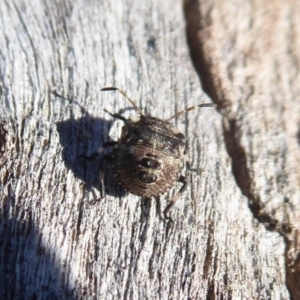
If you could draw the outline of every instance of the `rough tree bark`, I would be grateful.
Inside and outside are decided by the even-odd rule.
[[[292,299],[299,299],[299,220],[300,208],[299,176],[300,112],[299,90],[300,4],[293,0],[260,1],[159,1],[82,1],[19,0],[13,1],[0,1],[0,79],[1,83],[0,154],[1,205],[0,228],[1,244],[0,299]],[[115,85],[125,90],[147,112],[164,119],[190,105],[213,101],[218,105],[217,109],[201,109],[190,112],[174,121],[187,138],[191,167],[199,171],[188,173],[189,187],[171,211],[173,227],[159,220],[154,201],[147,201],[123,192],[111,178],[108,165],[105,183],[106,197],[99,200],[101,187],[98,178],[98,160],[84,161],[78,156],[90,154],[105,142],[118,137],[122,124],[113,120],[104,110],[134,115],[125,99],[113,92],[100,93],[100,88]],[[161,201],[162,208],[181,185],[177,185]]]

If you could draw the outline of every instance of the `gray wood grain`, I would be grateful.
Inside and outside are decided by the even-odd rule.
[[[292,294],[297,300],[296,281],[298,276],[296,258],[300,248],[296,241],[299,225],[299,184],[298,170],[299,142],[297,138],[299,123],[299,58],[296,14],[298,7],[291,1],[264,8],[254,1],[249,4],[237,1],[222,5],[217,1],[186,2],[184,8],[180,1],[148,1],[142,4],[137,1],[14,1],[0,1],[0,21],[1,139],[3,152],[0,160],[1,200],[0,232],[1,236],[0,299],[289,299]],[[191,166],[199,171],[188,173],[189,187],[170,212],[175,226],[169,227],[157,217],[155,202],[142,200],[121,190],[112,179],[108,168],[106,182],[106,197],[100,200],[100,186],[98,178],[98,160],[89,162],[79,159],[78,155],[89,155],[106,141],[119,138],[122,123],[114,120],[103,110],[117,112],[130,106],[122,96],[112,92],[99,92],[103,86],[120,86],[146,112],[163,119],[190,105],[213,101],[218,104],[218,109],[206,108],[193,111],[175,120],[174,124],[186,135]],[[173,193],[180,188],[179,184],[160,201],[163,209]],[[135,111],[126,109],[124,115],[134,115]],[[54,90],[64,97],[55,96]],[[286,268],[290,262],[293,269]]]

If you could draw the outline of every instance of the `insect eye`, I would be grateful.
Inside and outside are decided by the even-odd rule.
[[[152,183],[156,181],[157,179],[157,175],[153,174],[154,173],[149,173],[144,171],[140,171],[140,173],[139,171],[137,175],[139,179],[139,180],[145,183]]]
[[[160,162],[159,162],[156,160],[149,158],[142,158],[140,163],[143,167],[153,169],[160,169]]]

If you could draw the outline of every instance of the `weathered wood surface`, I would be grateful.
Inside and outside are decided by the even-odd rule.
[[[1,147],[1,238],[0,299],[291,299],[299,299],[299,142],[300,107],[299,94],[299,16],[300,10],[298,1],[221,1],[163,1],[151,0],[144,3],[125,1],[20,1],[0,1]],[[147,112],[165,119],[188,105],[212,101],[218,104],[218,109],[201,109],[182,117],[174,122],[187,136],[191,166],[200,170],[189,175],[190,187],[170,212],[175,224],[171,229],[158,219],[154,201],[144,201],[135,196],[124,194],[108,176],[106,182],[107,196],[100,201],[93,203],[100,195],[97,177],[98,162],[82,162],[77,156],[91,153],[110,137],[115,140],[119,135],[121,124],[113,121],[102,109],[116,112],[130,105],[120,96],[112,92],[101,93],[100,89],[107,85],[115,85],[125,90]],[[53,90],[73,101],[54,96]],[[167,194],[161,203],[164,208],[169,198]],[[124,115],[135,113],[127,110]]]

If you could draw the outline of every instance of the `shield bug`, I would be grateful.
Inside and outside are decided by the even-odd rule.
[[[119,114],[107,112],[114,118],[122,120],[124,124],[119,140],[106,143],[96,151],[100,154],[106,147],[113,147],[111,153],[103,157],[103,161],[108,161],[112,166],[114,176],[117,182],[126,190],[131,193],[148,199],[155,198],[159,203],[159,197],[168,191],[174,185],[176,181],[181,183],[182,187],[172,198],[164,211],[164,217],[169,219],[167,213],[185,190],[187,186],[187,180],[181,173],[183,168],[185,145],[186,147],[185,136],[178,129],[170,124],[171,120],[176,118],[186,112],[194,109],[197,107],[215,107],[216,105],[210,103],[201,104],[190,107],[177,113],[166,120],[159,119],[150,115],[145,115],[142,111],[131,98],[127,96],[125,92],[115,87],[105,87],[100,91],[119,91],[132,105],[139,114],[138,120],[128,119]]]

